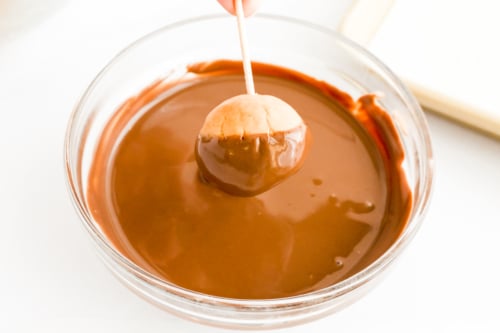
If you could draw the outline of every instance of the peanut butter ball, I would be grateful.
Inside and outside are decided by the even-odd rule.
[[[294,173],[299,169],[303,162],[309,138],[307,127],[297,112],[288,104],[276,97],[268,95],[250,94],[245,94],[233,97],[221,103],[208,114],[197,138],[195,150],[197,162],[203,179],[230,194],[240,196],[253,196],[268,190]]]

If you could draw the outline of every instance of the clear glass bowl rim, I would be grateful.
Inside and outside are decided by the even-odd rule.
[[[216,305],[236,309],[240,311],[254,311],[295,307],[303,304],[320,303],[345,294],[367,283],[384,270],[398,255],[417,232],[422,222],[428,207],[428,202],[431,196],[433,180],[433,155],[427,122],[417,101],[398,77],[384,64],[377,58],[362,47],[329,28],[300,19],[270,14],[258,14],[254,17],[267,20],[281,21],[306,27],[328,35],[336,41],[345,45],[371,61],[383,71],[385,75],[397,85],[401,96],[413,114],[417,127],[424,132],[421,138],[423,145],[419,147],[422,151],[421,155],[427,157],[427,163],[422,164],[424,168],[421,175],[424,179],[418,201],[414,201],[408,224],[403,232],[393,245],[381,256],[366,268],[348,278],[328,287],[309,293],[284,298],[270,299],[235,299],[209,295],[186,289],[165,281],[149,273],[126,258],[109,243],[105,237],[96,227],[95,223],[87,210],[78,185],[78,175],[71,162],[71,156],[72,131],[82,108],[100,80],[117,61],[137,46],[158,34],[186,25],[210,20],[228,18],[223,14],[212,14],[199,16],[174,22],[145,35],[130,44],[109,61],[105,67],[95,77],[77,102],[70,116],[67,128],[64,145],[64,160],[66,175],[66,183],[74,206],[85,228],[96,243],[117,263],[143,280],[172,294],[183,298],[212,306]]]

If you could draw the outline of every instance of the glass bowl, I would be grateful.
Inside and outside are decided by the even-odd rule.
[[[90,212],[87,200],[88,173],[101,132],[109,119],[123,102],[160,78],[175,76],[176,71],[187,63],[220,59],[241,59],[234,18],[224,14],[191,19],[167,26],[136,41],[119,54],[99,73],[78,102],[69,121],[65,145],[65,162],[69,191],[82,222],[106,265],[120,281],[145,299],[177,315],[207,324],[233,328],[272,328],[294,325],[312,320],[336,311],[357,300],[379,280],[417,232],[427,207],[432,184],[432,152],[428,129],[423,113],[415,99],[396,76],[384,65],[364,49],[334,32],[316,25],[292,19],[268,15],[257,15],[248,20],[247,30],[252,60],[288,67],[325,81],[349,93],[355,99],[367,93],[378,93],[379,103],[392,117],[405,150],[404,170],[413,195],[413,207],[406,227],[398,239],[380,258],[358,273],[338,283],[317,291],[293,297],[267,300],[245,300],[216,297],[184,289],[153,276],[123,256],[106,237]]]

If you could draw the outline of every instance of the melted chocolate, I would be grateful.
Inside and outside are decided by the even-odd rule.
[[[256,86],[260,93],[277,96],[291,105],[302,117],[308,126],[314,139],[301,169],[278,185],[259,195],[251,197],[232,196],[200,180],[193,145],[206,114],[225,99],[245,92],[241,63],[224,61],[189,65],[188,74],[181,80],[158,82],[126,102],[116,113],[104,130],[93,161],[89,177],[88,204],[95,219],[117,250],[141,267],[165,280],[185,288],[212,295],[244,299],[287,297],[320,289],[349,277],[373,262],[393,244],[405,227],[411,208],[411,195],[402,170],[403,150],[390,117],[378,107],[373,96],[365,96],[356,102],[348,95],[329,85],[296,72],[275,66],[260,64],[253,64]]]

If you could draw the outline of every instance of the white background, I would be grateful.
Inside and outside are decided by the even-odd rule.
[[[500,74],[500,46],[498,42],[500,30],[500,21],[498,17],[500,10],[500,2],[488,0],[397,0],[371,44],[370,48],[376,53],[404,78],[442,95],[447,96],[469,105],[482,116],[497,122],[497,128],[500,132],[500,100],[495,92],[498,86],[498,78]]]
[[[179,319],[161,311],[134,295],[114,278],[100,261],[70,202],[65,185],[62,156],[65,127],[73,106],[89,82],[114,54],[141,35],[180,18],[222,11],[214,0],[137,0],[133,1],[21,0],[0,0],[0,332],[227,332]],[[436,184],[431,206],[422,229],[385,280],[365,298],[341,312],[311,323],[285,330],[295,332],[499,332],[500,271],[498,267],[500,250],[500,142],[428,114],[436,161]],[[300,17],[334,28],[349,1],[307,1],[267,0],[261,11]]]

